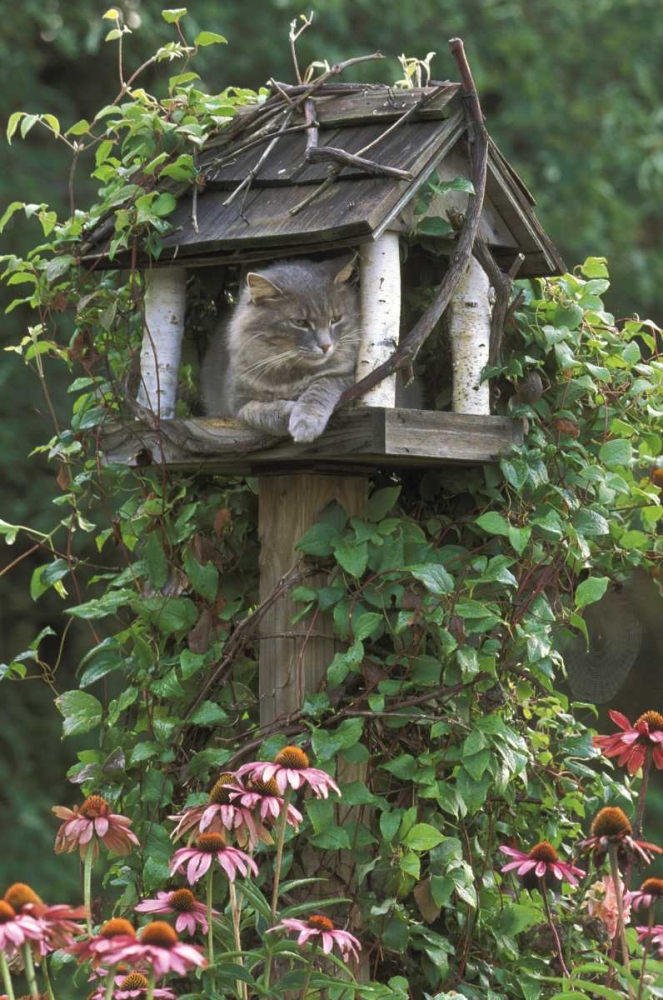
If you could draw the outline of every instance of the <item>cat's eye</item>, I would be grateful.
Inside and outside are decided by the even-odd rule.
[[[298,328],[307,330],[311,328],[311,323],[305,318],[292,318],[291,321],[292,325]]]
[[[331,317],[331,321],[332,325],[336,325],[342,321],[342,315],[335,315]]]

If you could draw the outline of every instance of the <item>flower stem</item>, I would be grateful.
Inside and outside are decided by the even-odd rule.
[[[111,1000],[112,995],[115,982],[115,972],[112,968],[107,974],[105,990],[105,1000]]]
[[[44,981],[46,991],[50,1000],[55,1000],[55,997],[49,971],[48,966],[48,961],[46,956],[42,956],[40,963],[40,967]]]
[[[637,996],[637,1000],[641,1000],[644,983],[644,977],[647,959],[648,957],[649,937],[646,937],[643,943],[643,954],[640,972]],[[649,909],[648,929],[651,932],[654,922],[654,906],[652,905]]]
[[[630,963],[625,928],[621,878],[618,863],[617,843],[611,842],[609,845],[609,851],[610,865],[617,907],[618,923],[618,934],[621,942],[622,958],[624,967],[630,975]],[[629,994],[629,998],[633,996],[630,984],[628,988]]]
[[[155,971],[153,967],[149,972],[148,983],[148,987],[147,991],[146,1000],[153,1000],[155,984]]]
[[[555,941],[558,956],[564,977],[570,979],[570,973],[565,962],[560,938],[557,929],[555,925],[548,898],[548,891],[543,878],[539,878],[539,889],[543,900],[546,917]]]
[[[642,831],[649,776],[652,760],[653,748],[648,745],[643,766],[642,780],[640,786],[638,803],[634,826],[634,838],[640,838]]]
[[[9,966],[4,952],[0,951],[0,971],[2,975],[5,993],[10,1000],[15,1000],[15,996]]]
[[[314,968],[317,949],[317,943],[314,939],[311,943],[312,944],[311,953],[311,958],[306,977],[301,993],[300,1000],[305,1000],[307,992],[309,988],[312,975]]]
[[[283,799],[283,807],[279,818],[280,822],[277,835],[277,840],[271,908],[271,918],[273,923],[275,919],[278,906],[278,899],[284,843],[287,824],[288,809],[292,795],[292,790],[289,785],[285,791]]]
[[[24,970],[29,992],[35,1000],[39,1000],[40,994],[38,987],[33,959],[30,945],[27,943],[22,946],[22,951],[24,963]]]
[[[93,850],[91,842],[87,847],[84,858],[83,885],[84,904],[87,910],[86,917],[86,927],[88,935],[92,935],[92,920],[91,916],[92,912],[91,889],[92,883]]]
[[[241,953],[242,948],[241,941],[241,908],[238,899],[237,891],[234,882],[229,882],[229,894],[233,927],[233,932],[235,948],[238,953]],[[237,980],[237,987],[241,1000],[247,1000],[247,983]],[[240,966],[244,964],[242,955],[238,954],[237,961]]]
[[[212,905],[213,899],[213,869],[211,866],[207,878],[207,909],[208,931],[208,960],[210,967],[213,963],[214,959],[213,919],[213,909]]]

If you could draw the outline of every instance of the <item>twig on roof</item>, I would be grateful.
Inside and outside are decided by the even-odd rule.
[[[361,157],[338,147],[313,147],[306,152],[306,160],[311,163],[324,162],[331,162],[339,164],[345,167],[355,167],[371,175],[382,175],[394,177],[403,180],[411,180],[413,176],[410,171],[382,164],[378,162]]]
[[[467,98],[466,111],[474,136],[471,155],[472,163],[472,179],[475,195],[471,196],[465,217],[449,267],[439,287],[435,298],[388,360],[341,395],[337,407],[357,398],[395,372],[410,365],[445,311],[464,272],[472,254],[483,206],[486,180],[488,144],[486,131],[477,92],[461,39],[450,39],[450,49],[460,69],[464,93]]]
[[[383,141],[386,137],[416,114],[420,109],[433,100],[449,87],[448,83],[438,84],[438,86],[428,94],[419,99],[416,103],[412,104],[410,108],[381,134],[365,146],[358,150],[355,155],[359,156],[363,156],[371,149]]]
[[[250,168],[247,175],[244,179],[233,191],[223,203],[223,207],[229,205],[237,196],[241,191],[248,190],[253,180],[288,126],[294,111],[294,105],[287,109],[282,121],[281,126],[254,166]]]

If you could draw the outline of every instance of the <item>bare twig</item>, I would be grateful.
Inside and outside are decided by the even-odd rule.
[[[415,103],[400,117],[390,126],[376,138],[356,152],[355,156],[363,156],[371,149],[380,143],[395,130],[400,127],[411,118],[415,116],[422,108],[433,100],[452,85],[447,82],[437,86],[429,94],[425,95]]]
[[[490,282],[495,291],[495,300],[492,313],[490,343],[488,365],[494,365],[498,363],[503,335],[511,298],[513,281],[525,259],[522,253],[517,254],[508,272],[503,272],[496,263],[486,243],[477,236],[474,245],[473,253],[488,276]]]
[[[298,19],[294,19],[290,24],[289,39],[295,74],[298,84],[302,84],[302,77],[299,67],[296,49],[296,45],[297,41],[301,35],[310,25],[313,19],[313,11],[308,17],[300,15],[302,23],[298,30],[296,28]]]
[[[307,151],[306,158],[310,163],[325,162],[331,162],[339,164],[345,167],[355,167],[371,175],[383,175],[390,176],[403,180],[412,180],[412,172],[381,164],[375,161],[369,160],[351,153],[339,148],[326,147],[313,147]]]
[[[223,202],[224,207],[232,203],[239,193],[244,190],[249,188],[253,180],[277,143],[290,122],[294,109],[294,105],[287,109],[283,118],[280,128],[262,154],[254,167],[250,168],[247,175],[244,179]]]
[[[240,651],[253,636],[256,628],[270,607],[282,596],[308,577],[320,572],[318,567],[296,565],[284,575],[265,600],[239,623],[225,645],[223,658],[202,686],[193,702],[186,711],[184,719],[189,719],[210,690],[220,681],[233,664]]]
[[[470,197],[468,208],[449,267],[440,285],[436,297],[390,358],[354,386],[344,392],[337,406],[357,398],[395,372],[410,365],[441,317],[450,301],[458,283],[466,269],[472,253],[483,206],[487,166],[487,137],[477,93],[461,39],[451,39],[450,47],[460,69],[469,122],[473,132],[472,155],[472,179],[475,195]]]
[[[333,166],[330,170],[328,177],[317,187],[312,190],[302,201],[298,203],[289,210],[289,214],[293,215],[297,214],[315,200],[334,183],[338,176],[343,170],[343,166]]]

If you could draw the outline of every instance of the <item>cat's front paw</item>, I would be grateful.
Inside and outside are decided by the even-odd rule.
[[[328,415],[315,412],[296,404],[290,416],[288,427],[289,432],[296,443],[308,443],[319,437],[324,431],[328,421]]]

